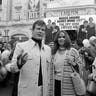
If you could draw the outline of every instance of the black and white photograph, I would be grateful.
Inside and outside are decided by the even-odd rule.
[[[96,39],[96,0],[0,0],[0,96],[96,96]]]

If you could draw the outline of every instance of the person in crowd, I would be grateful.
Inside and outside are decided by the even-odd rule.
[[[60,29],[58,25],[57,26],[55,22],[52,22],[52,29],[53,27],[52,33],[52,37],[53,41],[54,41],[55,36],[58,31],[60,31]]]
[[[10,51],[6,49],[6,50],[3,51],[1,55],[1,60],[3,63],[3,65],[5,65],[10,61],[9,58],[9,57],[11,53]]]
[[[88,21],[85,20],[82,25],[81,24],[79,28],[78,39],[82,41],[84,41],[82,40],[87,39],[87,31]]]
[[[10,60],[9,59],[10,51],[5,49],[4,47],[4,43],[2,42],[0,42],[0,52],[1,50],[0,60],[2,63],[4,67]],[[6,77],[7,78],[3,78],[5,79],[1,82],[0,81],[0,86],[5,87],[7,86],[8,82],[8,76],[9,78],[8,73],[7,71],[7,76],[5,73]]]
[[[9,57],[11,52],[10,51],[6,49],[6,50],[3,51],[1,55],[1,59],[3,66],[7,66],[5,65],[10,62]],[[9,85],[10,72],[7,72],[6,78],[3,78],[5,79],[1,82],[2,86],[3,87],[7,87],[8,83]]]
[[[89,73],[89,79],[88,77],[89,81],[92,80],[95,80],[96,82],[96,39],[95,37],[91,43],[90,41],[91,49],[94,53],[95,51],[94,57],[95,55],[95,58],[92,64],[92,71],[90,75]],[[87,96],[96,96],[96,95],[95,95],[87,90]],[[92,40],[92,39],[91,38],[91,40]],[[89,83],[90,83],[90,82],[89,82]]]
[[[4,50],[4,43],[2,42],[0,42],[0,48],[1,54]]]
[[[42,39],[43,39],[45,35],[46,25],[44,21],[42,20],[38,20],[34,22],[32,30],[32,38],[25,42],[19,43],[16,44],[16,47],[14,51],[13,57],[11,63],[7,64],[6,67],[7,70],[12,72],[16,72],[20,71],[18,86],[18,96],[48,96],[48,86],[50,81],[49,78],[50,77],[49,74],[50,71],[49,71],[51,59],[51,48],[43,43],[42,44]],[[18,59],[20,56],[21,58],[18,61]]]
[[[96,25],[93,21],[93,18],[91,17],[89,17],[89,21],[87,29],[87,36],[88,40],[91,36],[96,36]]]
[[[95,51],[93,44],[94,46],[94,40],[96,40],[96,37],[95,36],[91,36],[89,39],[88,41],[88,39],[84,39],[83,42],[83,46],[79,51],[80,55],[82,56],[82,60],[84,60],[83,74],[83,77],[85,81],[86,86],[88,83],[88,75],[92,73],[92,65],[94,60],[96,56],[96,49]]]
[[[47,26],[45,33],[45,44],[49,44],[48,45],[53,41],[52,38],[52,32],[53,28],[52,27],[51,20],[49,18]]]
[[[90,43],[88,39],[84,39],[83,42],[82,40],[83,46],[78,50],[83,63],[82,70],[82,74],[83,72],[82,76],[84,80],[86,85],[87,85],[88,81],[88,76],[90,72],[89,70],[91,69],[91,62],[90,64],[91,60],[92,62],[90,52],[89,47],[90,49]],[[92,59],[93,59],[93,58],[92,57]]]
[[[74,91],[74,86],[71,79],[71,75],[70,75],[73,71],[71,67],[71,63],[72,65],[76,70],[79,74],[80,72],[79,65],[83,63],[82,62],[79,56],[79,54],[77,50],[78,49],[76,49],[72,47],[71,46],[71,41],[69,36],[67,32],[60,30],[62,31],[59,31],[56,35],[54,42],[54,48],[52,52],[53,57],[54,73],[54,96],[76,96],[75,89]]]
[[[13,73],[10,72],[11,77],[10,75],[10,81],[13,86],[12,91],[12,96],[17,96],[18,94],[17,95],[18,91],[18,86],[19,76],[19,72]],[[8,45],[9,44],[8,46],[7,44],[7,50],[8,48],[11,52],[10,56],[9,57],[10,62],[11,61],[13,56],[16,45],[18,41],[14,38],[13,38],[9,41]],[[10,44],[12,46],[9,46]],[[10,47],[11,47],[11,48],[10,49]]]
[[[77,39],[76,42],[77,46],[76,49],[78,50],[82,48],[83,46],[83,44],[81,40]]]
[[[94,44],[93,44],[95,41],[96,37],[94,36],[92,36],[89,38],[90,46],[91,44],[90,49],[90,54],[93,55],[91,56],[95,58],[96,56],[96,50],[94,48]]]
[[[76,49],[78,50],[82,47],[82,43],[81,40],[77,40],[79,39],[73,41],[71,46]]]

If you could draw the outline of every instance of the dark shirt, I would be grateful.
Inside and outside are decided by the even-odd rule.
[[[87,29],[88,31],[88,40],[91,36],[95,36],[95,25],[92,27],[91,28],[89,24]]]
[[[45,44],[50,44],[48,43],[52,42],[52,32],[53,28],[51,26],[50,28],[46,28],[45,35]]]
[[[39,73],[38,82],[38,86],[39,86],[43,85],[42,72],[41,59],[41,55],[40,57],[40,62]]]
[[[38,82],[38,86],[42,86],[43,84],[43,79],[42,70],[41,57],[40,55],[40,64],[39,71]],[[38,44],[41,50],[41,41],[36,39],[33,37],[32,40],[34,40],[37,44],[38,42]]]
[[[83,28],[84,30],[84,25],[80,25],[78,36],[78,39],[82,41],[87,38],[87,33],[82,31]],[[87,31],[87,26],[86,29]]]
[[[52,38],[54,42],[55,37],[58,31],[59,33],[60,29],[59,26],[55,26],[56,31],[52,33]],[[54,30],[54,29],[53,28],[53,30]]]

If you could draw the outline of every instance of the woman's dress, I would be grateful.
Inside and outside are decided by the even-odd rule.
[[[61,70],[62,73],[60,77],[59,73],[56,77],[55,75],[55,79],[60,80],[61,80],[61,96],[76,96],[76,91],[75,93],[74,87],[71,76],[71,74],[73,71],[70,64],[67,62],[70,60],[75,63],[72,63],[72,64],[74,67],[77,63],[78,65],[82,64],[82,62],[79,56],[79,54],[77,50],[73,48],[69,49],[71,50],[67,50],[66,55],[62,55],[63,57],[62,61],[57,61],[58,62],[61,62],[61,64],[59,67],[59,69],[56,70],[61,71],[59,70],[60,68],[61,65],[61,67],[62,72]],[[56,62],[56,60],[59,60],[57,59],[58,57],[59,56],[58,54],[56,58],[55,56],[55,61]]]

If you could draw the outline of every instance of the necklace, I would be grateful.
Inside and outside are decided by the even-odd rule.
[[[64,54],[66,49],[64,47],[60,47],[58,51],[60,54]]]
[[[59,47],[60,52],[61,51],[66,50],[64,47]]]

